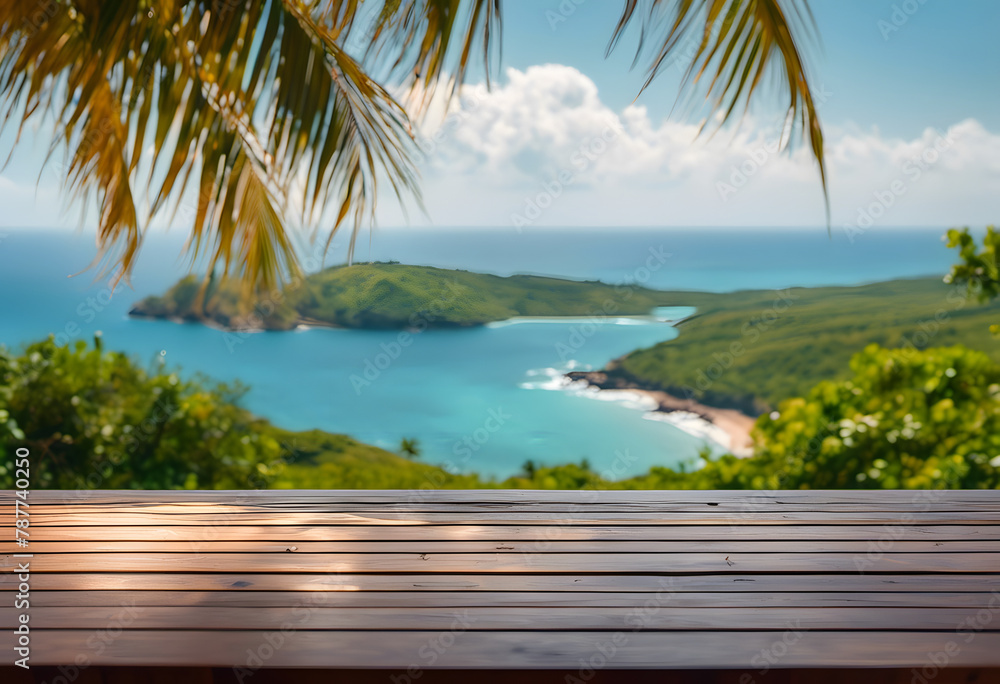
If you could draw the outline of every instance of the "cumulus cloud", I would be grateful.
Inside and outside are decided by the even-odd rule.
[[[645,107],[634,105],[616,113],[602,102],[596,85],[586,75],[567,65],[540,65],[521,71],[508,69],[504,85],[489,91],[482,85],[467,86],[446,115],[429,117],[433,125],[422,130],[423,169],[429,214],[435,223],[450,225],[818,225],[826,220],[816,164],[801,146],[790,154],[778,152],[780,132],[749,119],[737,130],[698,137],[698,126],[683,122],[653,119]],[[834,225],[854,225],[871,208],[872,221],[884,225],[982,224],[996,221],[995,197],[1000,195],[1000,137],[970,118],[941,131],[929,129],[911,141],[887,137],[876,131],[827,131],[827,149]],[[886,206],[872,208],[881,198]]]
[[[737,129],[699,137],[697,124],[653,117],[643,105],[616,111],[603,104],[595,82],[573,67],[552,64],[507,70],[502,86],[468,85],[447,109],[437,98],[419,134],[425,203],[431,224],[446,226],[670,226],[819,226],[826,221],[816,164],[801,145],[790,154],[777,152],[779,130],[749,118]],[[1000,213],[1000,136],[970,118],[942,130],[929,129],[911,140],[887,136],[878,130],[826,127],[833,225],[841,230],[863,230],[870,225],[982,225],[996,222]],[[0,199],[7,225],[59,225],[67,223],[59,189],[48,180],[39,190],[26,175],[8,174],[0,177]],[[424,224],[423,217],[403,214],[391,201],[379,204],[379,225]],[[823,98],[836,98],[839,94],[823,92]]]

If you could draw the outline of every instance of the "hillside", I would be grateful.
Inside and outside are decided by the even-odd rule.
[[[202,311],[195,307],[200,283],[193,275],[183,279],[161,297],[148,297],[132,308],[131,315],[209,322],[228,328],[290,329],[301,323],[353,328],[396,329],[410,327],[470,327],[519,316],[645,315],[657,306],[698,305],[711,301],[711,294],[661,292],[638,287],[614,286],[594,281],[584,282],[539,276],[519,275],[507,277],[453,270],[389,263],[374,263],[329,268],[312,275],[277,296],[250,303],[240,297],[237,283],[229,281],[215,283],[208,289]]]
[[[629,354],[608,367],[607,374],[622,385],[631,384],[651,389],[662,389],[680,398],[692,397],[711,406],[735,408],[754,416],[775,406],[781,399],[805,395],[818,381],[847,377],[849,358],[872,342],[887,347],[925,348],[962,344],[985,352],[1000,362],[1000,343],[989,333],[989,325],[1000,320],[1000,303],[982,306],[966,301],[961,290],[933,278],[892,281],[856,287],[796,288],[784,291],[784,298],[774,291],[747,291],[715,296],[699,308],[698,315],[681,323],[679,337]]]

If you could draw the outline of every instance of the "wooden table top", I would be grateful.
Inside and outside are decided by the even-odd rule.
[[[15,545],[15,493],[0,491],[0,652],[13,653],[20,614],[29,614],[32,665],[177,665],[233,668],[251,673],[262,667],[431,668],[625,669],[630,668],[737,668],[751,670],[814,667],[1000,667],[1000,491],[793,491],[783,492],[688,491],[626,492],[494,490],[456,491],[297,491],[31,492],[29,547]],[[29,562],[30,608],[17,608],[19,564]]]

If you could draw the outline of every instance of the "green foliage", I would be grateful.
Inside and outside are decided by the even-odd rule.
[[[144,370],[120,352],[106,352],[78,341],[73,347],[58,347],[51,339],[30,345],[18,356],[0,348],[0,488],[11,488],[14,474],[9,468],[15,448],[26,445],[32,452],[32,485],[41,488],[144,488],[252,488],[278,478],[290,461],[320,457],[385,455],[403,464],[402,459],[338,435],[286,432],[254,416],[237,405],[244,388],[184,378],[160,368]]]
[[[710,464],[705,470],[733,469],[730,482],[750,489],[762,486],[789,488],[998,488],[1000,477],[1000,366],[984,354],[958,346],[920,351],[909,349],[885,349],[873,344],[851,359],[851,380],[819,383],[806,397],[783,401],[777,413],[760,417],[756,426],[756,456],[741,462]]]
[[[1000,316],[998,303],[983,307],[972,306],[960,290],[935,278],[892,281],[857,287],[794,288],[780,293],[772,291],[750,291],[715,295],[699,306],[698,315],[681,325],[680,337],[629,354],[609,373],[648,387],[663,389],[679,397],[691,397],[714,406],[737,408],[752,415],[766,412],[786,398],[805,395],[818,381],[847,378],[849,359],[869,344],[916,349],[960,343],[983,351],[1000,362],[1000,349],[987,331],[988,323]]]
[[[997,254],[1000,243],[1000,233],[996,232],[993,226],[988,226],[984,237],[981,252],[967,228],[949,230],[947,234],[947,247],[959,249],[961,263],[953,266],[945,281],[965,286],[970,297],[982,302],[991,302],[1000,295],[1000,267],[998,267]],[[994,324],[989,328],[994,335],[1000,335],[1000,325]]]
[[[287,329],[301,322],[356,328],[410,328],[474,326],[518,316],[579,316],[647,314],[655,307],[699,303],[711,295],[660,292],[639,287],[521,275],[507,277],[422,266],[385,263],[333,267],[310,276],[269,297],[259,298],[248,312],[242,308],[238,282],[223,279],[208,292],[201,309],[194,294],[199,284],[191,276],[179,282],[163,296],[144,299],[133,308],[133,314],[212,321],[229,328],[245,327]]]

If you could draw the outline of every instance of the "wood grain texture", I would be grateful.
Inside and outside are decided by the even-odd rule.
[[[869,557],[863,553],[707,553],[529,553],[523,554],[495,553],[302,553],[296,552],[274,554],[226,553],[104,553],[40,554],[32,561],[32,571],[36,573],[59,572],[101,573],[112,569],[128,572],[213,572],[232,573],[250,567],[263,572],[288,573],[500,573],[510,575],[524,573],[551,573],[566,574],[576,572],[611,574],[654,573],[712,573],[716,574],[814,572],[850,573],[864,571],[869,573],[890,572],[979,573],[1000,569],[1000,553],[878,553]],[[0,571],[10,571],[18,567],[17,559],[8,554],[0,556]]]
[[[32,664],[149,665],[235,667],[530,668],[696,668],[921,667],[945,657],[949,666],[1000,667],[1000,491],[900,492],[550,492],[488,490],[478,491],[33,492],[30,499]],[[10,651],[21,611],[13,608],[19,581],[13,493],[0,491],[0,648]]]
[[[177,573],[165,568],[157,572],[141,573],[110,572],[92,573],[40,573],[32,576],[31,585],[35,591],[68,590],[72,591],[135,590],[255,592],[260,591],[445,591],[468,592],[488,591],[599,592],[658,592],[667,587],[677,591],[717,592],[785,592],[808,591],[859,592],[925,592],[929,591],[978,592],[1000,591],[1000,574],[813,574],[762,574],[632,575],[582,574],[581,569],[571,574],[434,574],[264,573],[250,571],[235,573]],[[17,577],[11,573],[0,573],[0,590],[17,588]]]
[[[557,526],[503,525],[489,524],[490,520],[479,517],[464,525],[410,525],[388,526],[333,525],[315,526],[273,525],[227,525],[209,526],[174,524],[157,527],[112,524],[103,526],[99,534],[89,527],[37,526],[32,537],[35,542],[58,541],[214,541],[406,541],[423,540],[446,541],[529,541],[544,549],[547,543],[561,541],[800,541],[846,540],[878,545],[899,541],[933,540],[938,541],[980,540],[1000,542],[1000,525],[914,525],[910,524],[870,525],[796,525],[792,526],[754,525],[689,526],[679,525],[594,526],[583,523]],[[13,527],[0,527],[0,551],[13,551]]]
[[[34,592],[32,607],[98,607],[117,608],[128,605],[170,607],[284,607],[321,602],[324,607],[379,608],[393,607],[438,608],[499,607],[642,607],[659,592],[614,592],[570,591],[556,592],[534,591],[328,591],[318,600],[306,591],[260,591],[110,590],[88,591],[50,590]],[[687,592],[676,590],[670,596],[669,605],[677,608],[782,607],[897,607],[920,608],[925,607],[974,609],[989,608],[997,602],[996,595],[984,592]],[[15,591],[0,592],[0,605],[13,607]]]
[[[414,632],[248,631],[219,633],[200,630],[126,630],[99,636],[90,630],[40,630],[34,642],[33,665],[57,665],[79,658],[89,665],[176,665],[247,668],[268,667],[322,667],[571,669],[583,667],[602,668],[762,668],[768,664],[762,653],[773,659],[768,669],[786,667],[914,667],[933,666],[930,655],[944,659],[952,667],[996,667],[1000,633],[980,633],[969,643],[954,632],[799,632],[787,629],[779,632],[559,632],[543,636],[532,632]],[[8,649],[12,635],[0,632],[0,648]]]
[[[118,623],[131,629],[211,630],[222,631],[264,630],[285,627],[296,630],[371,631],[494,631],[515,630],[540,632],[561,631],[782,631],[792,626],[799,630],[906,631],[948,631],[974,617],[977,611],[958,607],[882,607],[877,611],[866,607],[681,607],[673,605],[672,596],[666,594],[651,602],[639,601],[633,606],[574,606],[372,607],[327,607],[322,595],[305,596],[287,606],[275,607],[136,606],[128,599],[121,606],[97,607],[35,607],[31,620],[35,628],[101,630]],[[19,610],[0,607],[0,629],[14,630]],[[986,625],[985,631],[1000,632],[1000,617],[997,625]]]

